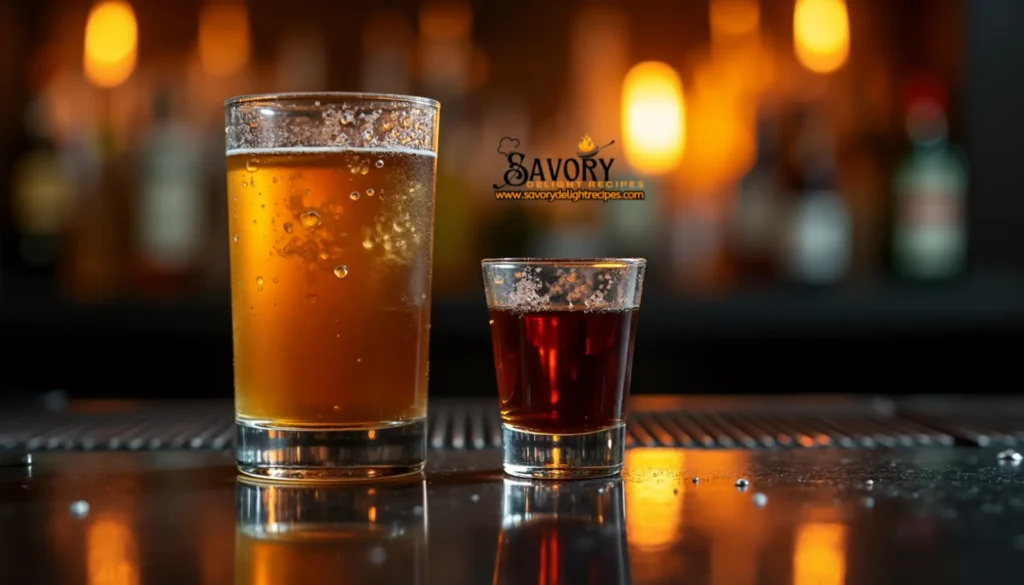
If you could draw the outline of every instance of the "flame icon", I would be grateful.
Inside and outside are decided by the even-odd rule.
[[[579,141],[577,144],[577,155],[582,158],[587,158],[592,157],[595,155],[601,150],[615,143],[614,139],[603,146],[598,147],[588,134],[585,134]]]

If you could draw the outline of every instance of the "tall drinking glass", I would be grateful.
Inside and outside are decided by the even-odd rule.
[[[417,472],[424,466],[434,195],[439,104],[429,99],[388,95],[326,93],[241,96],[226,102],[226,135],[238,468],[248,475],[285,479],[375,478]]]
[[[646,261],[642,259],[508,259],[482,260],[503,428],[504,470],[512,476],[539,478],[577,478],[610,476],[621,471],[624,455],[625,420],[635,333]]]

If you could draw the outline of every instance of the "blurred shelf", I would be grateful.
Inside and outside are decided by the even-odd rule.
[[[643,302],[641,323],[644,337],[733,338],[787,336],[865,336],[899,334],[1011,333],[1024,331],[1024,280],[1016,278],[990,278],[942,286],[926,287],[888,285],[857,291],[836,291],[793,289],[775,289],[711,298],[660,298],[649,294]],[[10,333],[30,331],[36,335],[95,332],[129,336],[135,334],[230,335],[230,306],[224,297],[162,302],[128,301],[93,304],[62,303],[28,299],[0,299],[0,331]],[[482,295],[459,299],[435,299],[432,308],[433,335],[449,338],[476,338],[488,336],[486,308]]]

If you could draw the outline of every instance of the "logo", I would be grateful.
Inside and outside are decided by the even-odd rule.
[[[530,158],[520,149],[521,141],[513,137],[502,137],[496,151],[505,159],[507,166],[500,183],[493,184],[496,199],[557,201],[564,200],[577,202],[581,200],[644,200],[643,181],[635,180],[616,180],[612,178],[612,169],[615,162],[615,157],[598,156],[604,151],[615,144],[615,139],[599,146],[587,133],[575,145],[575,155],[562,158]]]

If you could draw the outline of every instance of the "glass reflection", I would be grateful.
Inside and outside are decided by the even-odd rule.
[[[237,481],[236,564],[235,585],[265,585],[282,583],[335,584],[342,575],[348,582],[418,584],[427,582],[427,511],[426,484],[423,478],[379,484],[314,486],[273,484],[239,477]]]
[[[797,530],[793,562],[793,585],[841,585],[845,583],[846,569],[846,526],[837,522],[808,522],[801,525]]]
[[[502,584],[573,585],[625,584],[630,582],[624,523],[624,492],[621,478],[581,482],[536,482],[506,479],[504,485],[502,527],[498,543],[493,580],[494,585]]]

